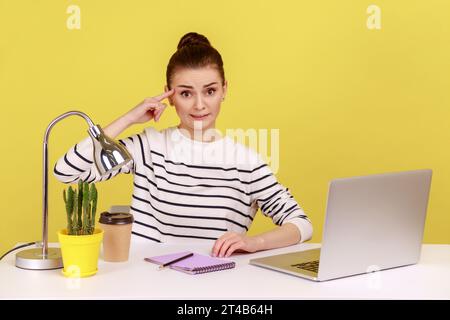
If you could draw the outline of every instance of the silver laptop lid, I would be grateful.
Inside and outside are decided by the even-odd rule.
[[[320,263],[318,279],[325,280],[417,263],[420,257],[420,252],[423,236],[424,226],[431,182],[432,169],[409,171],[339,179],[335,179],[330,182],[320,258]]]

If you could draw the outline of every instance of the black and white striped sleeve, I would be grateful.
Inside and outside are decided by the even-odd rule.
[[[81,179],[82,181],[90,183],[95,182],[105,181],[114,177],[121,173],[128,174],[134,172],[134,160],[117,170],[105,175],[100,175],[93,161],[93,146],[91,137],[88,137],[71,147],[68,152],[61,157],[56,163],[53,170],[54,175],[59,181],[67,184],[76,183]],[[124,139],[120,139],[118,140],[128,151],[132,157],[134,159],[134,141],[136,140],[135,135]]]
[[[300,242],[304,242],[312,238],[313,228],[311,221],[286,187],[279,183],[268,165],[261,161],[259,161],[257,166],[252,171],[251,175],[252,177],[250,187],[251,203],[256,202],[262,213],[266,216],[271,218],[275,224],[280,226],[286,223],[291,223],[297,226],[300,232],[301,236]]]

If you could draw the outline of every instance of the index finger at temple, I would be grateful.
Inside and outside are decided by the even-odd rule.
[[[174,89],[172,89],[168,91],[163,93],[160,95],[153,97],[156,99],[159,101],[160,101],[168,97],[174,93]]]

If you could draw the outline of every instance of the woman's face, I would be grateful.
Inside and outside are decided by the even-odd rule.
[[[187,130],[192,133],[195,130],[201,129],[203,131],[210,129],[215,128],[215,121],[219,113],[222,100],[225,96],[227,88],[227,81],[222,87],[220,74],[214,67],[203,67],[205,68],[193,69],[183,68],[176,71],[172,79],[171,86],[175,91],[173,95],[168,98],[171,105],[174,105],[181,122],[179,127]],[[169,91],[167,85],[164,91]]]

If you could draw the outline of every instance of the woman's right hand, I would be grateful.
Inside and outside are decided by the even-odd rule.
[[[153,119],[157,122],[167,106],[167,104],[160,102],[170,96],[176,91],[172,88],[171,90],[157,96],[144,99],[143,101],[127,113],[126,112],[125,116],[131,124],[144,123]]]

